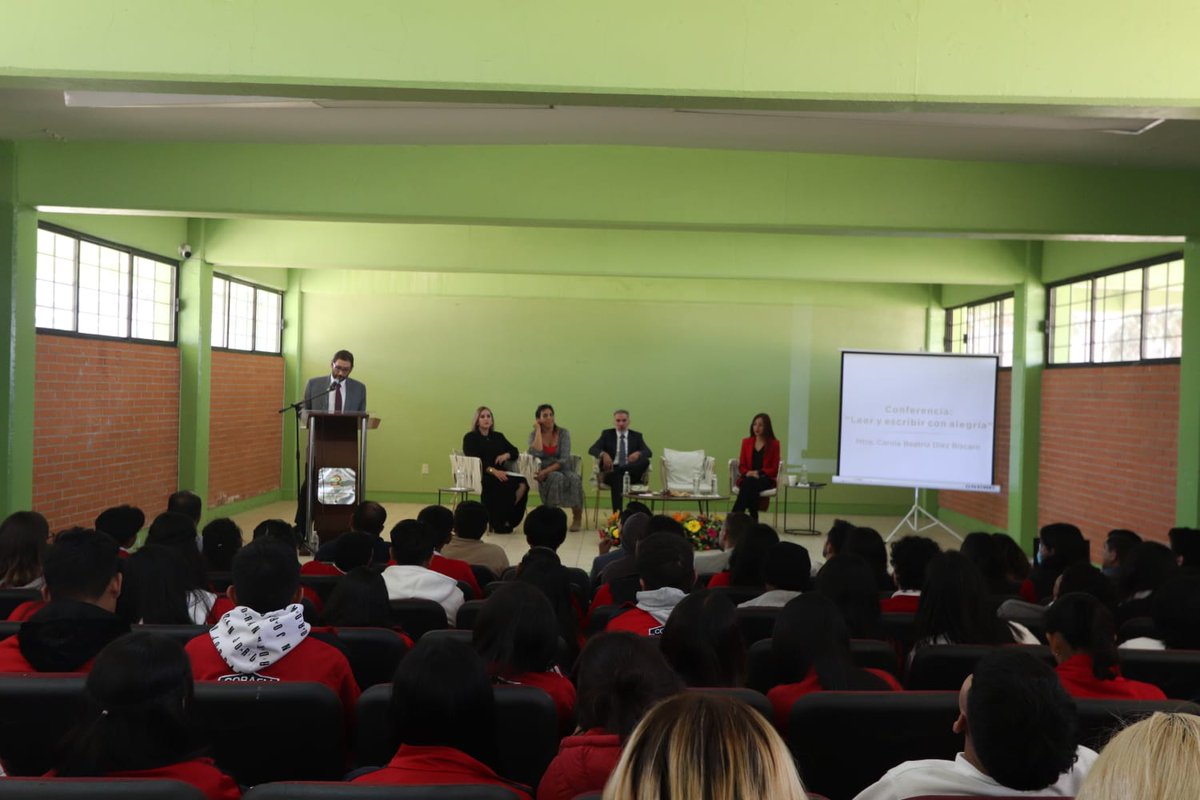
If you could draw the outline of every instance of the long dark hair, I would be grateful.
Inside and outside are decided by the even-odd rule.
[[[532,547],[523,558],[517,569],[516,581],[534,586],[546,597],[553,609],[558,632],[567,647],[567,658],[572,663],[579,652],[579,617],[568,570],[562,564],[556,552],[548,547]]]
[[[350,570],[338,582],[325,605],[321,621],[327,626],[391,628],[392,624],[387,588],[381,574],[373,568],[364,566]]]
[[[765,412],[758,412],[752,419],[749,429],[749,437],[753,438],[755,435],[753,429],[754,422],[759,419],[763,419],[763,436],[766,441],[776,440],[770,415]]]
[[[883,639],[879,593],[873,571],[866,561],[854,554],[843,552],[829,559],[819,570],[816,580],[816,590],[831,600],[840,612],[850,635],[855,638]]]
[[[889,689],[885,681],[859,668],[854,664],[849,645],[850,638],[843,616],[830,598],[818,593],[809,593],[796,596],[784,606],[776,621],[772,638],[772,654],[784,682],[801,682],[812,670],[816,673],[820,686],[826,691]]]
[[[85,684],[87,709],[82,720],[65,738],[55,763],[57,774],[64,777],[102,776],[117,771],[143,770],[181,762],[195,756],[198,750],[187,715],[193,692],[193,682],[190,662],[182,646],[170,638],[145,632],[134,632],[114,640],[100,652]]]
[[[950,551],[939,554],[929,562],[916,616],[916,625],[919,639],[945,638],[951,644],[1004,644],[1014,642],[1012,630],[1005,621],[999,618],[990,602],[983,575],[972,561],[958,552]]]
[[[768,524],[756,523],[742,537],[729,557],[730,585],[734,586],[756,588],[765,588],[765,571],[768,554],[771,547],[780,541],[778,534]]]
[[[42,563],[48,543],[49,529],[47,521],[40,513],[32,511],[20,511],[9,515],[0,525],[0,587],[23,587],[42,575]]]
[[[1115,622],[1112,615],[1099,599],[1081,592],[1073,592],[1060,596],[1045,612],[1045,628],[1047,632],[1061,635],[1074,651],[1091,656],[1093,674],[1099,680],[1110,680],[1116,677],[1115,667],[1118,663]]]
[[[746,647],[739,628],[735,606],[725,595],[712,590],[699,590],[685,597],[672,611],[664,628],[660,643],[662,654],[689,687],[730,687],[743,685],[746,664]]]
[[[682,691],[683,685],[657,648],[647,639],[628,632],[600,633],[588,641],[577,662],[574,681],[578,689],[577,705],[580,727],[584,730],[601,728],[624,739],[630,734],[647,710],[660,700]]]
[[[497,678],[513,677],[528,672],[541,672],[552,668],[557,649],[558,633],[553,607],[543,593],[529,583],[509,582],[493,593],[483,605],[473,630],[472,642],[476,650],[487,664],[490,673]]]
[[[123,587],[117,601],[117,613],[131,624],[190,624],[194,622],[189,611],[191,592],[195,589],[190,569],[184,558],[175,548],[159,544],[146,544],[122,562]]]

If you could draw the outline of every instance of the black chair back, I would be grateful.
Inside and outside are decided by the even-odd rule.
[[[0,590],[0,620],[6,620],[13,610],[23,603],[32,600],[40,600],[42,596],[40,589],[5,588]]]
[[[472,630],[486,601],[485,599],[469,600],[461,606],[456,616],[456,628],[466,630]]]
[[[57,745],[63,735],[73,727],[80,718],[85,707],[83,690],[84,676],[55,676],[0,674],[0,758],[10,775],[27,776],[42,776],[53,767],[52,759]]]
[[[796,758],[805,787],[835,800],[850,800],[893,767],[905,761],[930,758],[953,759],[962,746],[962,737],[952,731],[958,712],[958,692],[818,692],[801,697],[793,706],[787,726],[789,747]]]
[[[242,796],[246,800],[514,800],[514,792],[501,786],[476,784],[411,786],[390,784],[382,785],[360,784],[350,784],[339,782],[276,782],[253,787]]]
[[[407,651],[407,646],[404,640],[396,631],[384,628],[347,627],[337,629],[337,637],[353,671],[357,684],[364,689],[377,684],[390,683],[401,660]]]
[[[958,690],[967,676],[973,672],[976,664],[984,657],[995,650],[998,646],[982,645],[937,644],[919,647],[914,650],[905,685],[909,690]],[[1048,646],[1041,645],[1010,645],[1038,658],[1052,668],[1056,662]]]
[[[1137,638],[1159,638],[1153,619],[1149,617],[1134,617],[1123,622],[1119,627],[1118,640],[1122,642]]]
[[[414,641],[430,630],[449,628],[445,609],[438,603],[432,600],[415,598],[391,599],[390,604],[393,625],[399,627]]]
[[[250,785],[281,780],[336,780],[344,774],[346,765],[345,718],[340,700],[332,689],[322,684],[298,682],[197,682],[191,714],[205,741],[212,744],[212,755],[218,766],[230,773],[239,784]]]
[[[1200,698],[1200,650],[1155,650],[1121,649],[1119,653],[1121,674],[1127,678],[1151,683],[1162,689],[1169,699],[1194,700]]]
[[[19,630],[22,623],[18,622],[3,620],[5,621],[0,621],[0,640],[6,639],[16,634]]]
[[[469,564],[479,586],[483,588],[485,596],[487,595],[487,588],[488,584],[499,581],[499,576],[489,568],[485,566],[476,564]]]
[[[737,622],[744,642],[748,648],[758,641],[771,638],[774,628],[775,622],[782,608],[776,607],[748,607],[737,609]]]
[[[312,589],[320,598],[323,603],[328,601],[330,596],[343,577],[340,575],[311,575],[301,574],[300,579],[301,585]]]
[[[174,640],[182,646],[186,646],[192,639],[209,632],[210,628],[204,625],[180,624],[141,624],[132,626],[132,630],[157,634]]]
[[[764,592],[764,587],[724,586],[709,589],[713,592],[722,595],[728,599],[736,606],[741,603],[759,596]]]
[[[204,800],[205,794],[195,786],[175,780],[130,779],[114,778],[9,778],[0,781],[0,799],[5,800]]]
[[[1200,715],[1200,705],[1176,700],[1117,700],[1077,698],[1075,702],[1079,723],[1079,743],[1097,751],[1101,750],[1114,734],[1128,725],[1156,712],[1168,712]]]
[[[748,647],[746,687],[765,694],[773,687],[785,681],[779,673],[779,669],[772,653],[770,639],[762,639]],[[855,640],[850,641],[851,655],[856,665],[863,669],[878,669],[887,671],[894,675],[898,675],[899,671],[896,653],[888,643],[875,640]]]
[[[599,606],[591,611],[586,632],[589,636],[603,631],[611,620],[628,609],[622,605]]]

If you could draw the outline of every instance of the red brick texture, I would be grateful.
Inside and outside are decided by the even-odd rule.
[[[945,491],[939,492],[939,506],[960,513],[1003,529],[1007,526],[1008,478],[1010,451],[1012,370],[1002,370],[997,373],[996,436],[994,444],[994,482],[1002,488],[999,494]]]
[[[1092,558],[1099,560],[1101,543],[1110,528],[1129,528],[1149,539],[1166,542],[1168,529],[1174,525],[1179,393],[1179,365],[1167,364],[1108,367],[1087,367],[1044,370],[1042,382],[1039,524],[1062,521],[1077,524],[1092,543]]]
[[[165,507],[168,496],[177,489],[180,357],[177,348],[109,340],[39,334],[36,338],[33,491],[33,507],[45,515],[54,531],[73,525],[92,526],[98,513],[110,505],[128,502],[145,510],[148,520]]]
[[[212,507],[277,490],[281,485],[282,417],[277,412],[283,403],[284,385],[284,363],[282,357],[220,351],[212,352],[210,403],[209,489],[206,505]]]

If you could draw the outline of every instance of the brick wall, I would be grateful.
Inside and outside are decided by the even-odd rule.
[[[98,513],[112,504],[128,503],[141,507],[150,519],[166,505],[166,499],[177,487],[180,352],[172,347],[43,334],[36,336],[36,357],[33,485],[34,508],[45,515],[54,531],[75,524],[91,526]]]
[[[1137,365],[1133,366],[1048,369],[1043,372],[1039,523],[1065,521],[1077,524],[1092,543],[1092,558],[1099,559],[1102,539],[1110,528],[1129,528],[1148,538],[1165,542],[1168,529],[1174,525],[1179,391],[1179,365]]]
[[[206,505],[212,507],[276,490],[281,484],[282,417],[277,412],[283,403],[284,385],[284,363],[281,357],[219,351],[212,352],[210,412],[209,489]]]
[[[971,517],[1003,529],[1007,526],[1008,476],[1010,451],[1012,370],[1001,370],[997,375],[996,434],[994,446],[994,480],[1001,488],[1000,494],[943,491],[939,493],[939,506]]]

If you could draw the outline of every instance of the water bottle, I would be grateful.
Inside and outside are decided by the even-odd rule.
[[[800,485],[807,486],[809,481],[806,464],[802,463],[800,464],[798,482]]]
[[[631,489],[631,479],[629,473],[625,472],[622,477],[622,496],[629,496]]]
[[[464,474],[464,470],[459,469],[454,472],[455,482],[455,488],[464,488],[464,482],[463,484]]]

